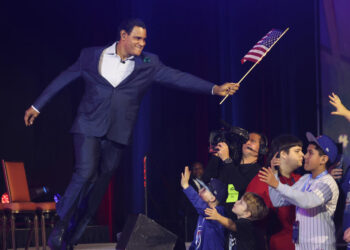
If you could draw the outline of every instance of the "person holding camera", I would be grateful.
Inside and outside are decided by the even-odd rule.
[[[230,206],[239,199],[244,193],[249,183],[258,172],[263,164],[263,156],[267,151],[267,140],[265,136],[256,132],[251,132],[249,135],[249,139],[237,144],[233,147],[229,142],[222,141],[217,144],[213,153],[213,157],[209,161],[203,177],[204,181],[207,181],[211,178],[217,178],[227,185],[228,191],[228,195],[226,201]]]
[[[256,175],[263,165],[263,157],[267,150],[267,140],[265,136],[256,132],[249,133],[243,129],[235,127],[229,128],[227,126],[224,132],[218,131],[214,131],[214,137],[211,132],[211,138],[210,142],[211,146],[209,151],[212,155],[205,170],[203,179],[206,183],[211,178],[216,178],[225,183],[227,190],[225,202],[225,213],[227,217],[234,221],[237,219],[236,215],[232,212],[232,208],[235,202],[242,198],[243,194],[246,192],[246,188],[255,175]],[[258,249],[265,249],[264,241],[261,237],[257,237],[257,242]],[[226,234],[226,241],[228,245],[230,239],[229,234]]]

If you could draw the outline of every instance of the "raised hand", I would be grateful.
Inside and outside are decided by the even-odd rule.
[[[190,173],[189,168],[190,167],[186,166],[183,173],[181,173],[181,187],[182,185],[183,189],[186,189],[189,185],[189,180],[191,172]]]
[[[336,111],[331,112],[332,115],[337,115],[345,117],[349,122],[350,120],[350,112],[342,103],[339,97],[334,93],[331,94],[333,95],[329,95],[329,103],[336,108]]]
[[[271,168],[274,173],[277,171],[276,168],[276,166],[280,166],[280,158],[278,156],[279,152],[276,152],[273,158],[271,159],[270,164]]]

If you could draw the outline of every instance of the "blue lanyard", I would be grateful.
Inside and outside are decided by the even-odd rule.
[[[304,191],[308,191],[311,185],[311,183],[309,186],[310,179],[311,181],[312,174],[309,174],[309,178],[308,179],[305,183],[302,189],[303,193]],[[315,180],[319,179],[329,173],[328,172],[326,169],[325,171],[324,171],[315,178]]]

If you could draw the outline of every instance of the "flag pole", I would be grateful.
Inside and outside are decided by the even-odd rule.
[[[238,83],[239,85],[243,80],[253,69],[266,55],[272,48],[285,34],[289,29],[289,26],[280,36],[272,45],[271,47],[267,49],[266,53],[261,57],[259,59],[246,73],[240,80]],[[220,105],[226,100],[229,95],[228,93],[222,100],[220,103]]]

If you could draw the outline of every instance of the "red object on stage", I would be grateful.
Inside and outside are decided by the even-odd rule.
[[[144,182],[144,188],[146,188],[147,184],[147,174],[146,176],[147,171],[146,164],[147,160],[147,156],[144,156],[143,165]]]
[[[4,193],[1,197],[1,203],[9,203],[9,197],[7,193]]]

